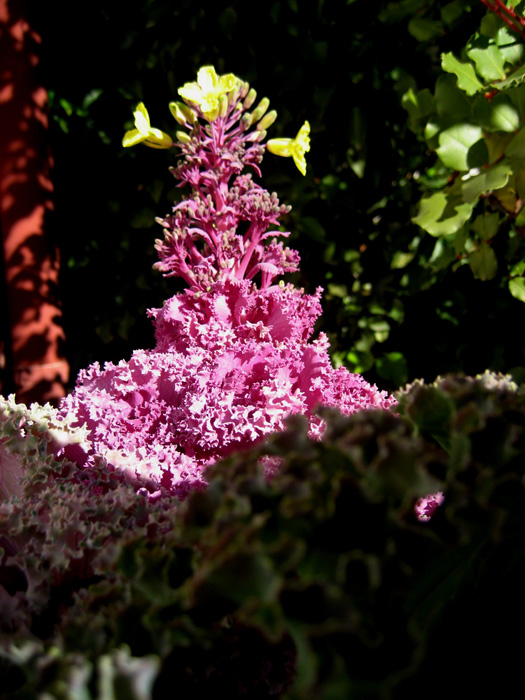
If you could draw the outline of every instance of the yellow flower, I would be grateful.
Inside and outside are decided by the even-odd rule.
[[[158,149],[165,149],[170,148],[173,144],[172,138],[160,130],[151,127],[149,115],[143,103],[139,103],[134,111],[135,129],[126,132],[123,138],[122,145],[125,147],[133,146],[139,143],[144,142],[147,146]]]
[[[307,120],[300,129],[295,139],[287,138],[282,138],[272,139],[267,142],[267,147],[269,151],[277,155],[285,157],[292,156],[297,167],[302,174],[306,176],[306,162],[304,154],[310,150],[310,126]]]
[[[185,99],[198,105],[206,119],[211,122],[215,120],[219,114],[219,101],[221,96],[231,92],[236,86],[238,79],[234,74],[227,74],[222,76],[218,76],[213,66],[205,66],[199,69],[196,82],[187,83],[178,90],[179,95]]]

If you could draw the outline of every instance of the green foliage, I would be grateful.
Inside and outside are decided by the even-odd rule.
[[[411,128],[425,140],[429,148],[435,152],[448,172],[447,182],[428,182],[429,193],[423,196],[413,221],[433,236],[441,238],[444,244],[436,255],[436,260],[455,267],[468,264],[475,278],[484,281],[495,279],[501,268],[500,278],[508,287],[514,297],[521,300],[521,273],[516,273],[516,265],[525,259],[525,250],[520,242],[524,215],[523,204],[525,173],[525,94],[523,57],[524,49],[523,39],[494,14],[490,13],[482,20],[480,29],[470,38],[458,57],[454,52],[443,53],[441,59],[443,74],[437,79],[433,99],[427,88],[419,93],[411,87],[402,99],[409,114]],[[519,2],[515,9],[519,14],[523,9]],[[455,255],[451,259],[449,252],[452,248]]]
[[[283,698],[291,700],[361,697],[397,699],[419,697],[423,685],[437,699],[451,686],[477,692],[497,684],[500,693],[511,688],[519,673],[519,649],[501,630],[501,620],[511,615],[517,627],[524,622],[521,602],[524,577],[525,492],[524,488],[525,392],[503,376],[488,373],[475,379],[451,376],[427,385],[419,381],[399,395],[398,415],[379,410],[346,417],[327,411],[325,439],[316,443],[307,438],[305,420],[294,416],[286,431],[209,469],[210,486],[180,503],[164,496],[149,499],[122,475],[103,467],[89,473],[62,462],[53,464],[44,483],[30,480],[23,496],[0,505],[0,697],[13,700],[37,697],[161,699],[176,693],[182,697]],[[443,488],[446,500],[429,523],[417,522],[413,508],[417,497]],[[276,473],[268,479],[263,464]]]

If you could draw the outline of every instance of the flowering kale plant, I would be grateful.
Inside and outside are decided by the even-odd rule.
[[[468,690],[487,689],[487,678],[478,668],[493,669],[497,685],[521,670],[513,636],[501,634],[502,618],[522,624],[525,526],[525,392],[504,376],[448,377],[426,386],[421,380],[399,392],[395,411],[359,411],[369,407],[389,408],[395,400],[344,369],[330,366],[325,335],[310,340],[320,309],[320,290],[311,295],[275,278],[298,268],[298,254],[277,241],[279,217],[288,210],[245,172],[247,165],[258,175],[265,149],[292,158],[304,174],[309,130],[307,122],[293,139],[265,140],[265,129],[276,119],[265,98],[252,110],[256,93],[233,75],[220,76],[206,66],[169,107],[182,128],[175,139],[152,127],[144,105],[137,106],[134,129],[126,133],[123,144],[180,149],[182,156],[172,173],[192,190],[164,220],[157,267],[167,276],[182,276],[188,288],[150,312],[156,327],[156,348],[136,351],[130,360],[82,371],[76,389],[59,407],[26,405],[0,397],[0,698],[162,700],[177,688],[180,697],[279,698],[290,700],[365,695],[393,700],[419,696],[421,687],[435,687],[439,697],[460,678]],[[485,652],[497,638],[496,657]]]
[[[181,128],[174,139],[152,126],[143,103],[135,109],[135,128],[124,135],[123,144],[128,147],[142,142],[153,148],[176,148],[182,155],[172,173],[190,192],[160,223],[165,235],[156,245],[160,260],[155,266],[166,276],[181,276],[189,287],[165,302],[163,308],[149,310],[156,327],[156,348],[136,351],[130,360],[101,369],[97,363],[80,374],[75,392],[61,403],[61,415],[72,417],[89,429],[90,445],[84,456],[86,466],[100,455],[117,467],[135,473],[182,497],[191,487],[203,484],[203,468],[222,457],[284,427],[284,418],[297,412],[308,417],[311,437],[321,437],[324,421],[315,413],[318,405],[337,407],[347,415],[361,408],[390,406],[394,400],[370,385],[360,376],[330,365],[326,335],[310,340],[320,309],[320,287],[312,296],[277,277],[298,270],[299,254],[276,239],[290,235],[277,229],[280,217],[290,209],[252,179],[250,170],[260,177],[260,165],[266,150],[278,155],[291,156],[302,173],[306,172],[305,152],[309,151],[309,123],[305,122],[295,139],[281,138],[265,142],[266,130],[276,120],[276,111],[268,112],[269,100],[263,97],[255,108],[256,92],[233,74],[218,76],[211,65],[199,69],[197,82],[185,84],[178,92],[184,101],[170,103],[171,112]]]

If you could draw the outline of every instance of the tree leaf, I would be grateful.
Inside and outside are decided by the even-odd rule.
[[[412,17],[408,24],[408,32],[419,41],[427,41],[441,37],[444,33],[443,23],[438,20],[433,20],[417,15]]]
[[[420,202],[418,215],[411,220],[433,236],[441,236],[455,233],[471,216],[473,205],[464,201],[457,188],[450,188],[446,190],[441,190],[423,198]]]
[[[502,131],[508,133],[514,133],[519,129],[520,123],[520,116],[518,108],[506,94],[499,93],[490,101],[483,95],[478,96],[474,102],[472,107],[472,111],[475,121],[480,124],[483,129],[490,131]]]
[[[427,89],[415,92],[411,87],[402,97],[401,102],[403,106],[409,114],[409,125],[412,131],[417,132],[421,131],[422,126],[420,122],[431,114],[434,109],[434,100],[431,92]]]
[[[401,352],[389,352],[391,353],[386,353],[376,361],[376,368],[379,375],[384,379],[391,382],[394,386],[399,387],[403,386],[408,380],[408,367],[407,362],[404,356]]]
[[[471,100],[466,96],[465,92],[459,89],[455,78],[451,75],[443,74],[438,77],[436,83],[434,100],[435,100],[437,114],[441,117],[450,117],[455,120],[464,119],[468,120],[471,114]]]
[[[522,128],[507,145],[505,148],[505,155],[518,158],[525,158],[525,127]]]
[[[493,44],[491,44],[485,48],[473,48],[467,51],[468,57],[475,62],[477,72],[481,77],[487,81],[494,80],[503,80],[507,77],[504,69],[505,59],[498,47]]]
[[[515,33],[510,31],[505,25],[498,30],[495,39],[496,43],[502,54],[506,62],[515,65],[522,64],[524,53],[524,46],[522,41],[518,39]]]
[[[450,52],[442,55],[442,69],[457,76],[457,85],[469,95],[472,95],[484,88],[483,84],[477,78],[473,65],[470,63],[464,63],[460,61]]]
[[[513,159],[512,164],[515,175],[515,187],[517,195],[522,201],[525,199],[525,161],[521,159]]]
[[[471,253],[469,257],[469,263],[475,278],[484,281],[491,279],[494,277],[497,271],[497,258],[492,248],[487,243],[483,243],[479,248]]]
[[[477,234],[481,239],[486,241],[492,239],[497,233],[499,229],[499,214],[495,212],[493,213],[486,213],[478,216],[473,222],[471,226],[473,232]]]
[[[513,297],[525,303],[525,278],[521,277],[517,277],[509,280],[508,287],[510,292]]]
[[[485,160],[482,155],[476,158],[472,147],[483,139],[483,134],[480,126],[466,123],[457,124],[443,131],[439,136],[439,146],[436,150],[440,158],[445,165],[456,170],[461,171],[468,170],[472,167],[478,167],[488,160],[488,151]]]
[[[506,185],[513,170],[509,159],[503,161],[483,170],[480,174],[465,180],[462,186],[462,193],[466,202],[474,203],[480,196],[492,191],[500,189]]]
[[[504,80],[500,82],[491,83],[491,87],[501,90],[505,89],[509,87],[516,86],[520,85],[525,79],[525,64],[515,71]]]
[[[489,133],[485,135],[484,141],[488,151],[488,161],[490,165],[500,160],[504,155],[507,144],[512,140],[513,136],[509,134],[504,134],[493,132],[495,133]]]
[[[525,120],[525,85],[522,85],[505,90],[505,95],[508,96],[517,109],[519,115],[520,121]]]

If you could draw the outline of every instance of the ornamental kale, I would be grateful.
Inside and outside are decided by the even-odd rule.
[[[310,149],[308,121],[294,139],[280,138],[263,143],[276,115],[264,97],[253,110],[257,93],[233,74],[218,76],[211,65],[199,69],[197,82],[185,84],[178,92],[184,101],[170,103],[170,111],[182,129],[176,132],[176,140],[152,126],[144,104],[135,108],[135,128],[124,135],[124,147],[142,143],[153,148],[177,148],[182,155],[171,173],[191,191],[160,223],[165,236],[155,244],[160,258],[156,266],[165,276],[181,276],[189,287],[165,302],[163,308],[149,310],[156,328],[156,348],[134,352],[130,360],[106,364],[103,370],[97,363],[80,373],[74,393],[64,399],[59,410],[63,418],[72,416],[89,431],[90,446],[81,456],[82,466],[90,467],[101,456],[112,465],[182,497],[192,488],[205,485],[204,467],[283,428],[287,415],[304,414],[309,420],[309,436],[320,439],[325,423],[316,410],[321,406],[336,407],[345,415],[368,407],[389,407],[395,400],[342,367],[334,370],[327,353],[328,341],[324,333],[310,341],[320,311],[320,287],[312,296],[277,277],[298,270],[299,254],[276,240],[290,234],[277,229],[280,217],[290,210],[252,178],[248,168],[260,177],[260,165],[266,149],[280,156],[291,156],[302,174],[306,173],[305,153]]]

